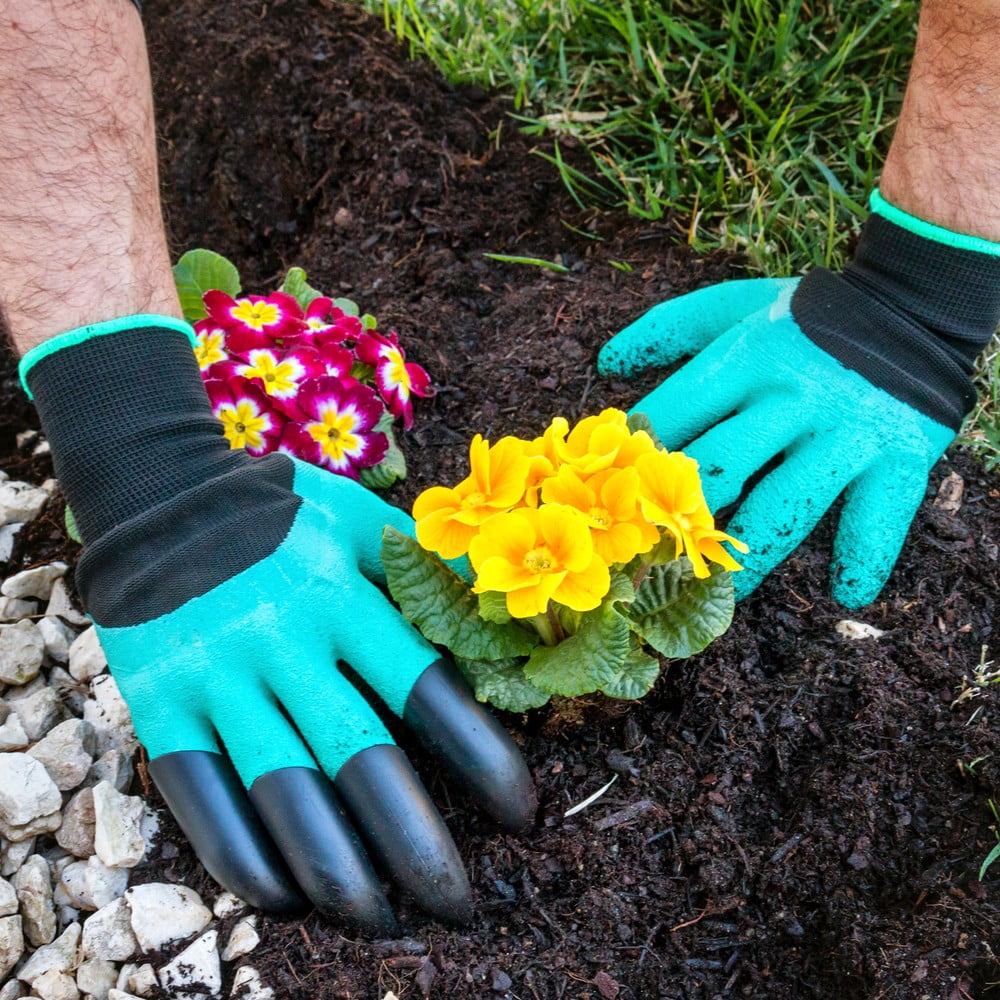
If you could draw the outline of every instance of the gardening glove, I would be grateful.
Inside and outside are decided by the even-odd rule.
[[[191,346],[191,327],[170,318],[139,316],[66,333],[36,348],[21,361],[22,379],[38,408],[60,481],[85,545],[77,571],[78,586],[150,761],[149,772],[207,870],[234,894],[268,911],[299,912],[305,896],[321,911],[374,935],[392,933],[395,920],[366,851],[434,917],[460,923],[471,915],[470,887],[456,848],[416,774],[358,688],[359,677],[392,714],[402,718],[507,829],[529,823],[536,803],[528,770],[507,734],[383,594],[380,548],[384,524],[412,533],[412,521],[358,484],[277,452],[260,459],[230,449],[208,403]]]
[[[970,377],[977,353],[989,342],[1000,318],[1000,245],[933,226],[890,205],[876,190],[855,256],[840,275],[820,267],[802,279],[754,279],[721,283],[658,305],[609,341],[597,359],[600,373],[629,376],[694,354],[694,358],[638,403],[667,448],[682,449],[700,462],[706,499],[713,509],[735,502],[755,475],[769,469],[752,487],[726,529],[749,545],[743,571],[734,576],[737,598],[745,597],[800,544],[839,495],[844,497],[834,544],[831,575],[833,598],[854,609],[874,600],[887,580],[926,488],[928,473],[956,433],[976,399]]]

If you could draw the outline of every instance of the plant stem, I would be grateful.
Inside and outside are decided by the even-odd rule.
[[[546,646],[556,646],[565,636],[564,631],[550,604],[546,612],[538,614],[531,619],[532,623]]]
[[[643,562],[637,570],[632,579],[632,583],[633,589],[637,592],[639,587],[648,574],[651,568],[651,564],[649,563]]]

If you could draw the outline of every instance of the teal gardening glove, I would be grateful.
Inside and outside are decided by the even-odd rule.
[[[512,741],[432,648],[408,625],[377,586],[383,579],[379,555],[384,524],[411,532],[411,520],[356,483],[279,453],[256,459],[230,449],[205,395],[186,324],[163,317],[138,316],[64,334],[26,354],[20,369],[42,419],[59,478],[85,544],[77,572],[78,586],[150,761],[151,775],[208,871],[222,884],[254,905],[276,912],[299,912],[304,896],[320,910],[371,934],[391,934],[395,921],[368,853],[431,914],[453,923],[471,914],[471,893],[459,854],[417,776],[381,721],[337,663],[343,661],[429,746],[503,825],[516,830],[531,821],[535,800],[530,775]]]
[[[889,576],[926,489],[929,471],[954,437],[976,399],[970,377],[976,355],[988,343],[1000,319],[1000,245],[933,226],[890,205],[876,189],[855,256],[839,276],[821,267],[802,279],[753,279],[721,283],[656,306],[608,342],[598,357],[599,372],[627,376],[689,356],[694,358],[638,403],[667,447],[684,450],[700,463],[707,501],[714,510],[738,500],[750,479],[778,456],[782,460],[749,491],[726,529],[750,546],[735,582],[738,599],[746,596],[799,545],[839,495],[845,497],[834,544],[831,577],[833,598],[853,609],[874,601]]]

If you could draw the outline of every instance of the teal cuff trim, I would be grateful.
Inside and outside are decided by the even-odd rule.
[[[869,204],[871,210],[897,225],[917,235],[951,247],[1000,257],[1000,244],[968,234],[956,233],[913,216],[888,202],[881,194],[877,187],[871,193]]]
[[[92,338],[147,327],[151,327],[185,333],[193,348],[197,346],[197,337],[190,324],[177,318],[152,314],[140,314],[89,325],[72,330],[47,340],[28,351],[19,362],[18,371],[21,384],[29,399],[33,399],[33,395],[28,385],[27,378],[30,371],[38,362],[62,349],[78,345]]]

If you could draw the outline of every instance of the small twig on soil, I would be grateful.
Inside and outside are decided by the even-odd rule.
[[[706,907],[699,916],[688,921],[678,924],[670,929],[670,933],[673,933],[679,930],[696,924],[713,912],[712,907]]]
[[[799,846],[805,837],[805,833],[799,833],[787,839],[773,854],[770,859],[770,864],[778,864],[785,860],[788,855]]]
[[[648,799],[643,799],[595,822],[594,827],[597,831],[602,831],[619,826],[654,808],[654,803]]]
[[[564,819],[568,818],[585,809],[598,799],[614,784],[618,777],[616,773],[610,781],[583,801],[572,807],[564,813]]]

